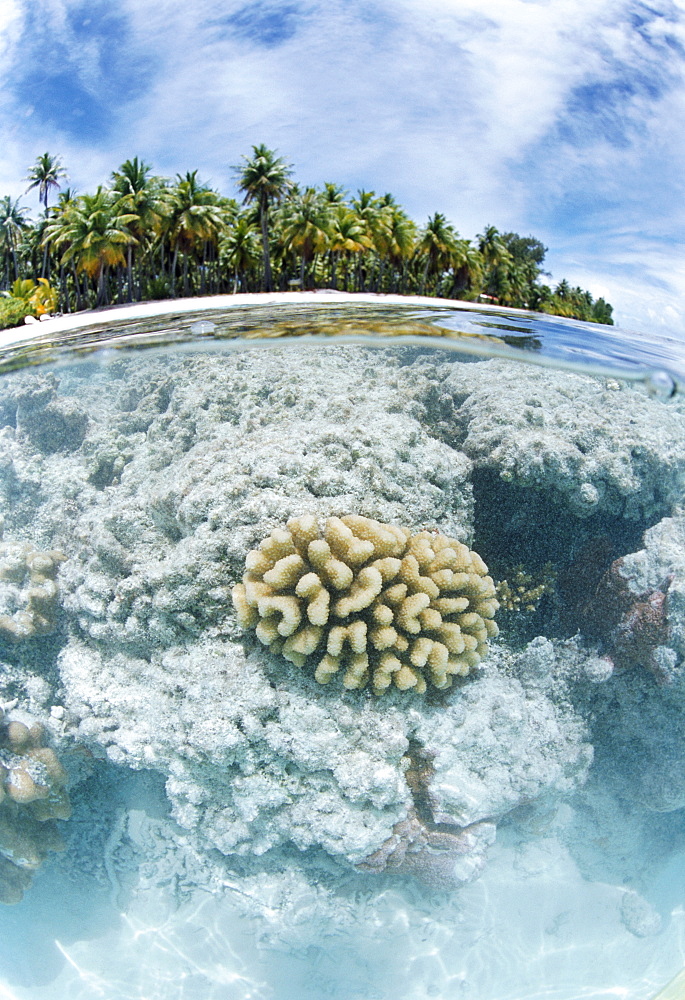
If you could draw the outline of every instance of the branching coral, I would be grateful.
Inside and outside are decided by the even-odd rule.
[[[506,578],[496,584],[496,595],[501,608],[505,611],[516,612],[527,612],[531,613],[537,610],[538,603],[544,596],[553,594],[555,588],[556,574],[552,565],[549,561],[535,574],[528,572],[523,565],[514,566]]]
[[[0,726],[0,902],[10,904],[18,902],[31,881],[31,872],[40,866],[48,852],[61,849],[61,839],[52,819],[68,819],[70,813],[70,805],[65,786],[67,776],[54,751],[43,744],[44,734],[43,727],[37,723],[27,724],[17,720],[3,720]]]
[[[66,557],[59,551],[39,552],[27,543],[2,541],[0,545],[0,605],[6,609],[4,613],[0,613],[0,636],[14,643],[39,635],[49,634],[55,630],[59,603],[59,590],[55,578],[60,564]]]
[[[286,528],[277,528],[247,555],[244,580],[233,589],[233,599],[240,623],[246,629],[254,628],[260,641],[298,666],[315,663],[315,680],[325,685],[342,669],[345,688],[363,688],[370,681],[376,695],[393,685],[401,690],[425,691],[428,683],[441,690],[450,687],[454,676],[465,676],[485,656],[488,639],[499,632],[493,618],[498,607],[494,585],[480,556],[462,543],[441,534],[422,531],[413,536],[409,530],[356,515],[327,518],[322,532],[315,517],[307,515],[288,521]]]

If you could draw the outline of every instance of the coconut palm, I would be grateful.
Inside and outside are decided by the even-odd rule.
[[[134,217],[127,227],[136,239],[127,245],[127,274],[128,300],[132,302],[134,297],[133,276],[133,266],[136,253],[158,231],[163,211],[163,205],[161,197],[162,183],[160,179],[150,175],[151,166],[135,158],[127,160],[112,175],[112,190],[117,197],[117,211]],[[142,254],[138,253],[138,278],[136,296],[139,300],[141,294],[142,276],[141,272]]]
[[[8,287],[10,283],[10,259],[12,263],[14,272],[14,280],[19,279],[19,269],[17,255],[17,240],[30,224],[25,217],[28,209],[19,206],[19,199],[13,199],[8,195],[0,200],[0,230],[2,230],[5,248],[5,283]]]
[[[267,148],[264,144],[252,146],[253,154],[251,158],[244,157],[245,165],[234,168],[238,173],[238,187],[244,194],[244,204],[254,203],[258,206],[262,238],[262,248],[264,264],[263,291],[271,291],[273,283],[269,247],[269,210],[272,205],[280,203],[291,187],[290,182],[291,169],[281,157],[276,156],[276,152]]]
[[[510,273],[514,260],[504,241],[502,236],[497,228],[493,226],[487,226],[482,234],[477,237],[479,250],[484,262],[484,278],[483,282],[485,293],[501,301],[506,301],[509,295],[511,286]]]
[[[360,189],[351,203],[359,221],[362,225],[366,236],[371,242],[371,246],[380,257],[387,244],[390,219],[390,208],[372,192]],[[363,255],[359,254],[357,258],[357,290],[366,290],[368,284],[369,268],[363,268],[361,263]]]
[[[83,273],[96,282],[97,293],[96,306],[105,305],[108,299],[106,281],[109,270],[113,267],[123,267],[125,263],[125,248],[135,239],[128,227],[136,216],[118,211],[116,196],[100,186],[94,195],[83,195],[72,202],[61,218],[56,220],[53,226],[49,226],[43,242],[53,240],[60,248],[65,246],[60,262],[65,264],[73,262],[77,274]]]
[[[329,204],[315,188],[309,187],[287,203],[280,235],[286,250],[293,250],[300,255],[300,287],[305,288],[307,263],[317,254],[323,253],[328,249],[331,213]]]
[[[48,218],[48,201],[51,190],[60,188],[60,179],[66,179],[67,175],[60,158],[47,152],[37,157],[35,164],[30,168],[26,179],[30,182],[26,192],[38,187],[39,203],[43,203],[45,210],[45,218]],[[41,273],[42,278],[48,276],[49,266],[49,243],[45,243]]]
[[[324,185],[323,198],[329,204],[334,205],[345,204],[345,191],[342,186],[331,182],[326,182]]]
[[[367,234],[365,225],[352,210],[343,204],[339,203],[334,206],[330,216],[329,231],[329,246],[331,257],[331,282],[333,288],[337,288],[337,264],[342,255],[344,264],[343,289],[347,290],[348,272],[349,262],[353,255],[361,254],[373,247],[373,241]]]
[[[422,266],[422,273],[420,285],[420,294],[425,294],[429,278],[434,278],[434,288],[436,288],[442,275],[452,267],[457,247],[457,235],[453,227],[442,213],[437,212],[429,218],[426,225],[420,233],[416,249],[416,259]]]
[[[452,268],[453,276],[450,294],[455,297],[467,297],[474,298],[479,294],[482,286],[484,269],[485,264],[481,252],[468,240],[459,237],[455,243],[452,262]]]
[[[384,199],[388,210],[385,221],[385,225],[382,238],[382,251],[389,261],[393,270],[393,274],[391,278],[391,291],[396,291],[404,286],[406,264],[413,254],[417,236],[417,230],[415,224],[397,204],[386,195]]]
[[[167,211],[164,223],[173,251],[171,274],[171,295],[175,295],[175,286],[177,262],[179,253],[183,255],[183,295],[190,295],[188,266],[190,255],[194,253],[205,243],[216,244],[223,225],[223,216],[217,194],[206,186],[199,183],[197,179],[197,170],[182,175],[178,173],[176,185],[168,192]]]
[[[37,187],[39,195],[39,202],[44,205],[46,217],[48,213],[48,201],[51,190],[60,188],[60,179],[67,177],[66,171],[62,165],[60,157],[51,155],[47,152],[37,157],[35,164],[30,168],[26,180],[30,181],[27,192]]]
[[[245,273],[257,266],[261,255],[258,234],[254,226],[246,216],[240,216],[221,241],[220,250],[220,260],[224,262],[233,270],[234,278],[232,291],[234,295],[245,280]]]

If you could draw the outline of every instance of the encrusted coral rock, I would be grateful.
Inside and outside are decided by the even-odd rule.
[[[595,565],[584,574],[589,586],[583,594],[578,587],[565,585],[562,591],[567,601],[566,611],[568,616],[576,615],[583,631],[592,638],[602,640],[603,654],[618,668],[644,667],[651,670],[659,681],[665,683],[669,681],[676,657],[665,649],[671,636],[668,616],[669,590],[674,578],[674,573],[665,574],[659,581],[659,589],[641,591],[641,585],[632,579],[630,565],[640,553],[636,553],[626,557],[615,558],[600,576]],[[581,552],[581,556],[602,551],[601,539],[589,543]]]
[[[379,850],[357,866],[359,870],[377,873],[386,872],[413,876],[429,887],[435,889],[452,889],[477,876],[484,866],[487,849],[495,840],[495,824],[488,822],[475,823],[465,828],[444,824],[439,828],[424,824],[411,809],[407,819],[395,824],[392,835]]]
[[[0,903],[11,904],[19,902],[25,889],[30,885],[32,871],[38,868],[49,851],[61,850],[62,841],[52,819],[68,819],[70,812],[70,803],[65,787],[67,775],[53,750],[43,745],[44,730],[39,723],[3,719],[0,709],[0,824]]]
[[[345,688],[363,688],[370,681],[376,695],[393,685],[402,690],[425,692],[428,682],[440,690],[450,687],[453,676],[464,676],[485,656],[488,639],[499,632],[493,618],[498,606],[494,585],[480,556],[452,538],[423,530],[413,536],[409,530],[356,515],[327,518],[322,532],[315,517],[308,515],[290,520],[285,528],[277,528],[247,555],[244,580],[233,589],[233,600],[242,628],[255,630],[260,641],[298,666],[315,663],[315,680],[324,685],[342,670]]]

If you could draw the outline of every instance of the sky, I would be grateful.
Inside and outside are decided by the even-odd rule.
[[[613,303],[617,323],[633,330],[685,337],[685,0],[220,0],[0,0],[0,195],[21,196],[37,216],[37,193],[25,194],[27,169],[45,150],[60,157],[77,192],[92,191],[127,159],[137,156],[168,178],[197,168],[200,179],[226,194],[237,196],[234,168],[256,143],[265,143],[293,165],[294,178],[303,185],[339,182],[353,195],[358,188],[391,193],[419,225],[441,210],[464,237],[472,238],[489,225],[540,239],[549,248],[545,263],[552,285],[562,277]]]

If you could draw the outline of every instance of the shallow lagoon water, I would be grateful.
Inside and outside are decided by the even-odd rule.
[[[170,303],[42,325],[33,338],[5,347],[0,363],[0,501],[4,519],[0,611],[27,633],[1,632],[4,764],[17,764],[7,736],[9,722],[38,723],[68,776],[71,818],[37,820],[33,803],[0,803],[0,852],[30,880],[20,901],[0,908],[0,995],[21,998],[274,998],[278,1000],[403,998],[652,997],[685,965],[685,412],[680,345],[552,317],[423,301],[316,295],[255,303]],[[336,678],[324,687],[239,628],[230,598],[248,552],[275,527],[304,514],[324,518],[351,513],[459,539],[482,555],[501,591],[500,632],[480,665],[447,692],[347,691]],[[53,567],[58,597],[30,625],[33,552],[64,554]],[[50,828],[60,832],[63,850],[47,849]]]

